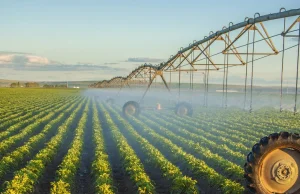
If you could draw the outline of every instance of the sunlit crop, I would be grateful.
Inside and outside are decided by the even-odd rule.
[[[78,91],[69,90],[33,89],[28,94],[28,90],[16,89],[1,89],[0,102],[3,105],[0,110],[0,192],[5,194],[20,193],[102,193],[106,194],[117,193],[138,193],[142,194],[159,193],[175,193],[194,194],[211,191],[217,193],[239,194],[244,192],[244,171],[243,166],[246,160],[246,156],[254,144],[267,134],[279,131],[299,132],[300,121],[298,116],[288,112],[279,113],[268,109],[261,109],[250,114],[242,110],[230,108],[226,110],[221,108],[201,109],[196,109],[193,117],[178,117],[171,111],[145,111],[138,117],[123,117],[120,105],[108,105],[92,96],[84,96]]]

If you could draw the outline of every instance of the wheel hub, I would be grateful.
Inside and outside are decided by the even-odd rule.
[[[136,110],[134,106],[130,105],[129,104],[126,108],[126,114],[131,115],[133,115],[134,114]]]
[[[276,149],[271,152],[264,158],[260,168],[259,176],[260,184],[268,194],[275,193],[294,193],[300,189],[300,179],[299,175],[300,170],[299,166],[300,160],[300,156],[298,151],[293,149],[287,148],[280,149]]]
[[[178,111],[178,114],[182,116],[187,115],[187,113],[188,111],[186,107],[182,106],[181,106]]]
[[[274,164],[273,168],[272,169],[272,173],[274,180],[278,183],[283,184],[283,185],[288,183],[294,178],[295,170],[293,166],[294,166],[293,162],[285,161],[286,160],[281,160]]]

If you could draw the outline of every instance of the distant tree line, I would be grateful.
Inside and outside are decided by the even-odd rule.
[[[39,84],[35,82],[27,82],[26,84],[25,82],[25,87],[30,88],[35,87],[39,87]]]
[[[55,85],[46,84],[42,86],[45,88],[67,88],[67,85],[65,84],[57,85],[59,84]]]
[[[21,86],[19,82],[15,83],[12,83],[11,82],[10,87],[14,88],[18,87],[22,87]]]
[[[40,87],[38,83],[36,82],[28,82],[23,85],[20,84],[20,82],[15,82],[17,83],[12,83],[11,82],[10,87],[15,88],[20,87],[24,87],[31,88]]]

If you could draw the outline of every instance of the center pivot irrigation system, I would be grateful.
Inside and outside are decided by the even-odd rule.
[[[174,55],[170,56],[169,60],[158,65],[144,64],[135,69],[127,77],[115,77],[110,80],[106,80],[90,85],[90,87],[103,88],[120,88],[118,95],[122,88],[126,86],[130,87],[138,85],[147,85],[146,90],[142,96],[141,100],[144,98],[153,82],[157,77],[161,78],[164,86],[170,92],[172,73],[178,73],[178,90],[180,97],[181,87],[181,77],[182,72],[188,72],[190,76],[190,88],[193,89],[194,79],[194,73],[201,72],[204,76],[204,105],[207,106],[209,82],[209,73],[215,71],[221,71],[223,75],[223,88],[222,103],[223,107],[227,107],[228,80],[229,68],[237,66],[244,67],[245,75],[244,86],[244,108],[247,104],[247,100],[249,100],[249,111],[252,112],[252,101],[254,70],[254,64],[258,61],[267,57],[270,59],[275,56],[280,57],[280,111],[282,111],[282,105],[284,72],[287,61],[286,56],[290,62],[294,58],[295,76],[294,115],[297,111],[300,43],[300,9],[296,9],[287,11],[282,7],[279,12],[262,16],[258,13],[254,14],[253,18],[246,17],[244,21],[235,25],[231,22],[221,30],[216,32],[210,32],[209,36],[199,41],[195,41],[184,48],[183,47]],[[274,193],[300,193],[300,138],[299,134],[284,132],[271,134],[261,139],[259,143],[255,144],[247,157],[247,161],[245,165],[245,177],[247,181],[247,185],[250,190],[257,193],[265,193],[269,194]],[[128,101],[123,107],[124,114],[137,116],[141,110],[139,103],[134,101]],[[175,114],[192,116],[192,106],[186,102],[178,102],[175,108]],[[274,22],[269,29],[280,29],[280,31],[270,36],[265,24],[267,22]],[[294,52],[290,55],[286,55],[287,51],[294,48]],[[280,43],[279,47],[274,46],[275,38]],[[165,75],[169,75],[169,85],[166,80]],[[247,99],[247,93],[250,93],[250,99]],[[156,109],[161,109],[159,103]],[[108,102],[114,101],[109,98]],[[294,41],[285,41],[288,39]]]

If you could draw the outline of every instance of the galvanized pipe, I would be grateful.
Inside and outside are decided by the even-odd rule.
[[[295,101],[294,114],[298,113],[297,112],[297,105],[298,89],[298,84],[299,70],[300,50],[300,21],[299,23],[299,31],[298,42],[298,46],[297,61],[296,76],[296,82],[295,97]]]
[[[230,26],[229,28],[223,29],[220,31],[215,32],[217,33],[212,34],[206,38],[202,39],[203,40],[198,41],[187,47],[182,49],[183,50],[178,51],[178,53],[183,53],[197,45],[201,44],[210,40],[216,37],[237,29],[244,27],[249,24],[253,24],[261,22],[273,20],[282,18],[300,15],[300,9],[294,9],[292,10],[276,13],[260,16],[254,19],[252,18],[250,18],[246,21]],[[168,63],[175,59],[175,56],[171,57],[166,63]]]

